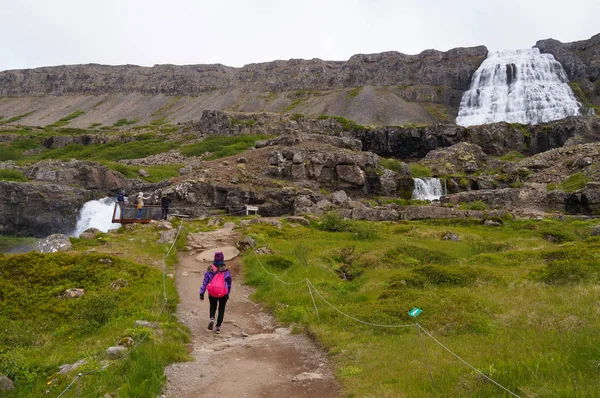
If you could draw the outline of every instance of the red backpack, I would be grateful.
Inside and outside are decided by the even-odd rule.
[[[214,297],[219,298],[223,297],[228,294],[228,288],[224,276],[224,272],[217,272],[215,276],[212,279],[207,286],[207,290],[210,296]]]

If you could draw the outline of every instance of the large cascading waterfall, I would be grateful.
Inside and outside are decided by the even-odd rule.
[[[115,199],[107,197],[102,199],[89,201],[84,204],[80,211],[75,230],[70,235],[78,238],[87,228],[96,228],[102,232],[106,232],[111,229],[117,229],[122,225],[117,223],[112,223],[112,218],[114,209]]]
[[[539,124],[580,114],[580,107],[568,83],[568,78],[561,64],[550,54],[541,54],[538,48],[490,52],[473,76],[470,89],[463,94],[456,123],[462,126],[479,125],[504,121],[525,124]]]
[[[413,178],[414,182],[414,186],[412,198],[418,200],[427,200],[431,201],[435,200],[439,200],[441,196],[445,194],[445,182],[437,178]]]

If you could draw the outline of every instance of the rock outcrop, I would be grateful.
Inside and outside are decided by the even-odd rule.
[[[70,233],[75,227],[79,210],[85,202],[94,198],[92,192],[79,188],[51,183],[19,182],[0,181],[1,198],[0,203],[0,233],[14,235],[43,237],[53,233]]]
[[[553,39],[541,40],[536,43],[535,47],[539,48],[541,52],[552,54],[563,66],[570,80],[578,84],[581,91],[581,93],[575,92],[581,101],[600,106],[600,33],[588,39],[580,41],[565,43]],[[581,98],[581,94],[582,94],[587,98]]]
[[[145,126],[159,119],[173,124],[197,119],[202,110],[236,110],[246,112],[302,113],[313,116],[328,114],[345,117],[367,125],[400,124],[408,122],[429,123],[452,120],[456,114],[463,91],[468,88],[472,75],[487,54],[487,48],[480,47],[458,48],[444,52],[428,50],[414,56],[395,52],[356,55],[345,61],[302,60],[298,59],[252,64],[237,68],[220,65],[160,65],[145,67],[131,65],[107,66],[94,64],[48,67],[0,72],[0,96],[9,97],[0,104],[0,113],[6,117],[22,116],[19,122],[28,125],[45,125],[55,122],[77,110],[82,112],[68,123],[69,127],[87,127],[93,125],[111,126],[123,118]]]
[[[112,191],[124,188],[128,186],[127,180],[119,173],[112,170],[98,162],[88,162],[76,160],[66,161],[54,160],[37,162],[25,168],[23,172],[26,177],[39,182],[51,183],[65,185],[74,185],[91,190],[100,190],[106,192]]]

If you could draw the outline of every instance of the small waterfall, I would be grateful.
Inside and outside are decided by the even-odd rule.
[[[431,201],[435,200],[439,200],[441,196],[445,194],[445,180],[443,186],[441,180],[437,178],[413,178],[414,182],[414,186],[412,198],[418,200],[427,200]]]
[[[479,125],[503,121],[525,124],[537,124],[565,118],[565,117],[580,114],[580,107],[568,83],[568,78],[561,64],[550,54],[541,54],[538,48],[490,52],[473,76],[470,89],[463,94],[456,123],[462,126]]]
[[[84,204],[80,211],[75,230],[70,235],[78,238],[87,228],[96,228],[102,232],[106,232],[111,229],[115,229],[120,228],[121,224],[111,222],[114,209],[115,199],[109,197],[101,199],[89,201]]]

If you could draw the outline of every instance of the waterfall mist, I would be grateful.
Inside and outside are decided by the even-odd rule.
[[[111,229],[117,229],[122,225],[118,223],[112,223],[112,217],[114,209],[115,199],[108,197],[102,199],[89,201],[84,204],[80,211],[75,230],[70,235],[78,238],[87,228],[96,228],[102,232],[106,232]]]

